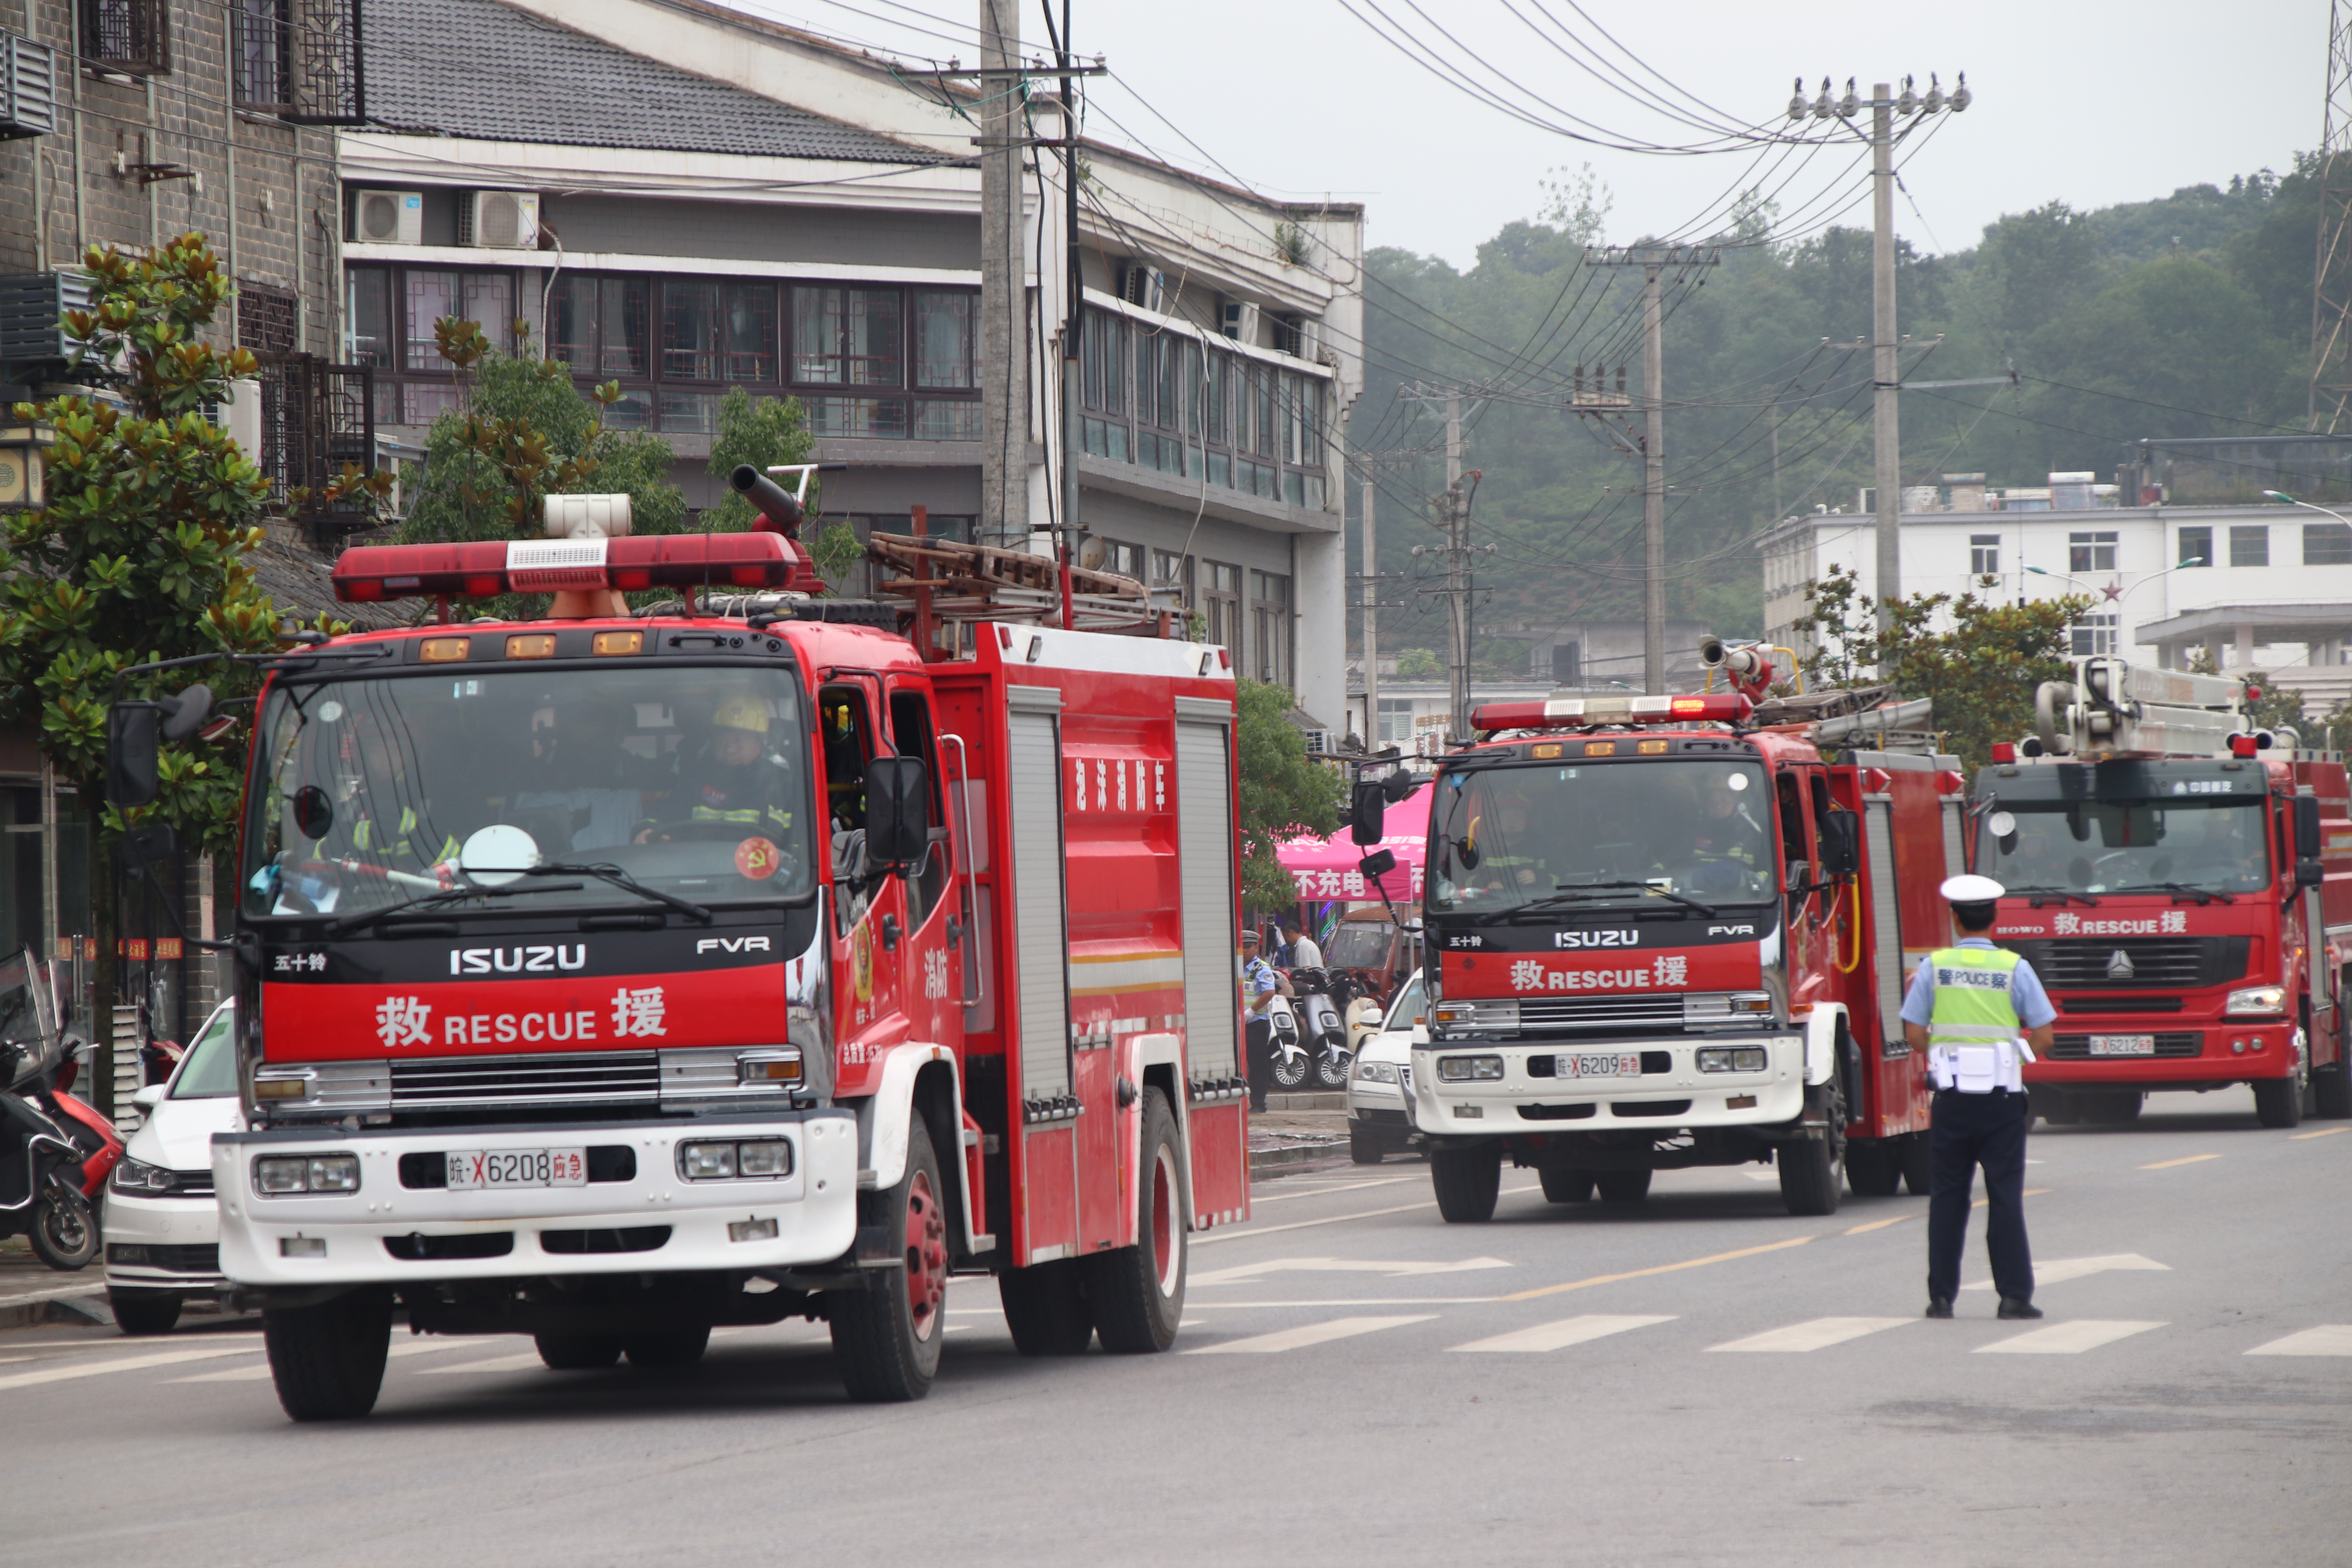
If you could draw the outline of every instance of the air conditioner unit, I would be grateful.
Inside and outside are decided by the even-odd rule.
[[[537,193],[486,190],[465,193],[459,207],[457,244],[482,247],[537,249],[540,198]]]
[[[1239,342],[1255,343],[1258,310],[1256,306],[1237,301],[1227,301],[1221,306],[1220,325],[1223,335]]]
[[[1141,262],[1129,262],[1120,268],[1118,294],[1126,302],[1151,310],[1161,310],[1167,308],[1168,283],[1165,273]]]
[[[352,237],[356,243],[416,246],[422,244],[422,192],[413,191],[362,190],[355,194]]]
[[[1295,315],[1280,315],[1274,319],[1272,329],[1272,346],[1276,352],[1294,357],[1304,357],[1304,330],[1301,318]]]
[[[260,462],[262,437],[262,386],[258,379],[245,378],[228,382],[228,397],[219,402],[206,402],[203,406],[204,415],[215,427],[226,431],[249,460]]]

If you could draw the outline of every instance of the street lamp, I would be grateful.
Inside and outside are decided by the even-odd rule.
[[[2347,518],[2331,510],[2301,500],[2278,490],[2264,490],[2263,495],[2280,502],[2321,513],[2352,528],[2352,518]]]

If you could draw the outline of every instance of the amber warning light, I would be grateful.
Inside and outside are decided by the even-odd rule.
[[[1472,723],[1476,730],[1490,731],[1614,724],[1637,725],[1699,721],[1740,722],[1753,712],[1753,703],[1745,696],[1727,692],[1680,696],[1638,696],[1488,704],[1473,710]]]

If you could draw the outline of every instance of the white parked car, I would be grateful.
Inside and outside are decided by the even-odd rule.
[[[147,1113],[109,1180],[104,1200],[105,1276],[113,1315],[127,1334],[165,1333],[177,1322],[185,1296],[223,1294],[229,1289],[218,1263],[218,1217],[210,1148],[214,1132],[240,1130],[242,1123],[232,1031],[234,1002],[216,1007],[165,1085],[142,1088],[135,1098]]]
[[[1390,1152],[1406,1149],[1416,1132],[1407,1085],[1412,1045],[1427,1043],[1426,1012],[1422,974],[1416,970],[1400,989],[1378,1031],[1365,1038],[1355,1057],[1347,1089],[1351,1159],[1357,1164],[1377,1164]]]

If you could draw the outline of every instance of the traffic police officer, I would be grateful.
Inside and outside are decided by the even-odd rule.
[[[1962,934],[1956,945],[1932,952],[1916,973],[1901,1011],[1906,1040],[1914,1050],[1925,1050],[1936,1086],[1929,1138],[1928,1318],[1952,1318],[1977,1165],[1983,1166],[1989,1203],[1987,1236],[2000,1319],[2035,1319],[2043,1315],[2032,1302],[2033,1277],[2021,1204],[2029,1111],[2021,1065],[2052,1046],[2055,1012],[2030,963],[1989,940],[2003,886],[1987,877],[1969,875],[1948,879],[1939,888]]]

